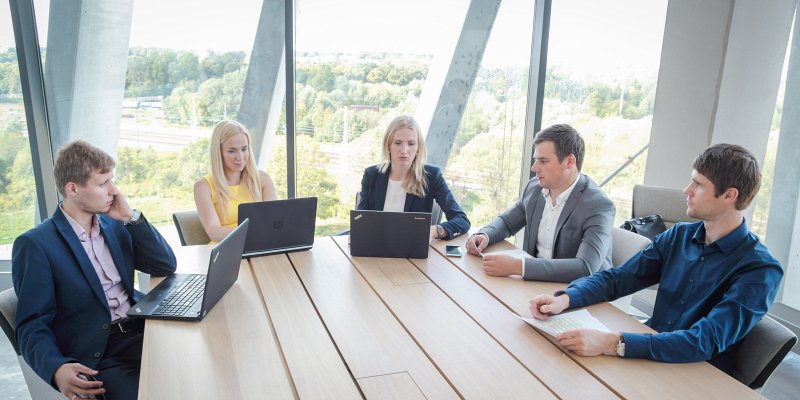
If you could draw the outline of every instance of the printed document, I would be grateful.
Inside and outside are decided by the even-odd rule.
[[[562,314],[552,315],[546,321],[530,318],[518,317],[535,328],[544,332],[554,337],[563,332],[583,328],[593,329],[611,332],[611,330],[600,321],[592,315],[585,309],[582,309]]]

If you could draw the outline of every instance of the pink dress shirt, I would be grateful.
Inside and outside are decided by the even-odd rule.
[[[120,275],[109,250],[100,231],[99,220],[95,214],[92,219],[92,227],[89,234],[62,208],[64,214],[80,241],[102,285],[109,306],[112,322],[126,317],[126,313],[130,307],[129,295],[122,284]]]

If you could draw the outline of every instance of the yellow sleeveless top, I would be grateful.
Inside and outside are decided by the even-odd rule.
[[[238,205],[241,203],[247,203],[255,201],[243,185],[239,185],[229,186],[232,192],[232,197],[230,198],[224,216],[222,213],[222,208],[216,195],[215,187],[212,179],[210,175],[202,176],[207,182],[211,190],[211,199],[220,221],[221,226],[225,228],[235,228],[238,224]]]

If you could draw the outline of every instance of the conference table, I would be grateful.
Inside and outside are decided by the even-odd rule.
[[[350,257],[347,236],[317,237],[312,250],[243,259],[238,280],[201,322],[146,321],[139,399],[341,399],[358,398],[381,399],[645,399],[762,398],[759,394],[706,363],[671,364],[612,356],[583,357],[559,347],[552,339],[523,322],[517,315],[530,317],[529,300],[538,293],[552,294],[566,284],[526,281],[518,277],[490,277],[483,272],[480,257],[469,255],[457,258],[445,256],[445,244],[465,245],[466,235],[447,242],[433,241],[427,259],[406,259]],[[654,332],[608,302],[588,307],[588,311],[612,330],[628,332]],[[175,249],[179,272],[205,273],[211,246],[188,246]],[[514,248],[509,242],[500,242],[487,249],[487,253]]]

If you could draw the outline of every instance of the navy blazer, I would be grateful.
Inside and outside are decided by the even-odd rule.
[[[59,206],[53,216],[17,238],[14,243],[12,253],[12,279],[18,299],[15,335],[24,359],[40,377],[52,385],[55,372],[64,363],[77,362],[94,369],[100,360],[106,347],[111,319],[108,303],[99,278],[81,243]],[[172,250],[160,234],[145,220],[135,225],[127,226],[104,215],[98,214],[101,232],[120,275],[123,284],[133,303],[141,299],[143,294],[134,290],[134,268],[158,276],[165,276],[175,272],[176,258]]]
[[[424,168],[427,181],[426,197],[420,197],[407,193],[404,209],[405,212],[432,212],[434,199],[445,214],[447,221],[441,224],[446,231],[444,239],[450,239],[467,232],[471,225],[465,213],[449,189],[440,169],[426,164]],[[357,205],[358,210],[383,210],[389,177],[390,165],[384,173],[381,173],[378,164],[365,169],[361,184],[361,196]]]

